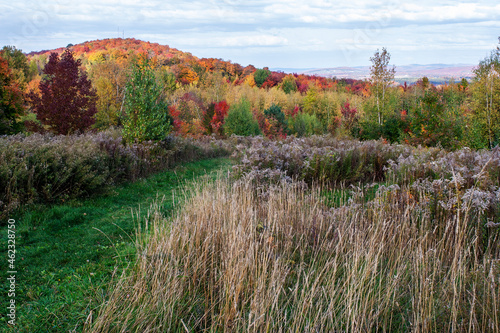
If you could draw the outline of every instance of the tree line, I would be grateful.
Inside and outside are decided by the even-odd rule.
[[[73,45],[52,52],[46,51],[26,55],[13,47],[6,46],[0,52],[0,134],[11,134],[22,132],[48,132],[64,134],[103,130],[110,127],[121,127],[127,141],[161,140],[170,134],[195,137],[206,135],[227,136],[232,134],[249,135],[262,134],[271,138],[329,133],[336,135],[428,146],[440,146],[451,149],[467,146],[477,149],[494,147],[500,143],[500,103],[499,48],[493,50],[474,70],[475,77],[469,83],[466,79],[435,86],[425,77],[411,85],[394,83],[395,67],[390,65],[390,54],[385,48],[376,51],[371,59],[371,79],[362,81],[283,73],[271,71],[267,68],[258,69],[251,65],[246,67],[219,59],[199,58],[166,46],[129,39],[112,39]]]

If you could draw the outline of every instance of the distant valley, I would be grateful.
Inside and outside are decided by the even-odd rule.
[[[474,77],[473,70],[475,66],[466,64],[435,64],[423,65],[414,64],[410,65],[396,66],[395,82],[402,84],[406,81],[408,84],[413,83],[425,76],[434,84],[440,84],[448,82],[452,79],[459,82],[463,77],[469,80]],[[370,66],[358,66],[355,67],[312,68],[299,69],[289,68],[274,68],[271,70],[281,71],[288,73],[292,73],[314,75],[328,77],[345,78],[362,80],[370,77]]]

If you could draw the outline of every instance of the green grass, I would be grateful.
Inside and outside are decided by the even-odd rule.
[[[138,210],[144,216],[150,205],[157,197],[166,196],[162,210],[164,214],[171,214],[174,208],[173,198],[175,193],[179,196],[183,184],[206,174],[214,174],[217,170],[230,168],[230,159],[220,158],[188,163],[171,170],[160,173],[139,181],[110,189],[107,194],[83,200],[73,201],[58,205],[32,207],[11,215],[16,221],[16,267],[17,271],[16,300],[17,307],[16,328],[7,326],[6,313],[8,286],[5,282],[1,284],[1,306],[0,331],[13,332],[56,332],[81,331],[87,317],[96,315],[99,307],[106,299],[107,285],[112,279],[113,273],[120,274],[121,270],[134,260],[135,248],[134,244]],[[4,225],[1,229],[2,248],[7,249],[7,229]],[[1,277],[6,282],[7,259],[5,254]]]

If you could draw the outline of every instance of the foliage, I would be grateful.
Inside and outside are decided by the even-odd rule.
[[[132,64],[131,72],[129,80],[126,86],[125,103],[125,117],[123,121],[123,127],[124,137],[129,143],[134,141],[141,142],[151,140],[162,140],[171,132],[173,120],[168,111],[168,105],[162,98],[163,88],[162,83],[157,80],[153,71],[151,62],[146,58],[143,57]]]
[[[225,117],[227,116],[229,110],[229,106],[225,100],[224,100],[215,104],[214,109],[214,115],[211,121],[211,125],[214,132],[220,136],[223,136],[224,134],[223,130],[224,128]]]
[[[293,75],[286,75],[281,82],[281,87],[286,94],[291,94],[289,93],[293,92],[297,91],[297,84]]]
[[[18,84],[15,79],[14,75],[9,67],[8,61],[3,58],[3,52],[0,52],[0,135],[11,134],[17,132],[21,129],[21,125],[16,121],[19,116],[23,114],[24,110],[23,105],[23,96]]]
[[[459,144],[462,134],[461,124],[459,121],[459,117],[448,111],[445,103],[439,95],[439,94],[431,90],[427,90],[421,101],[420,107],[416,108],[410,115],[410,131],[408,141],[413,144],[421,144],[427,146],[435,146],[439,144],[443,147],[455,149],[459,148]]]
[[[323,127],[321,123],[315,115],[311,115],[303,112],[298,112],[294,117],[289,119],[290,133],[295,135],[299,137],[315,135],[322,134],[323,130]]]
[[[8,61],[8,65],[11,70],[15,80],[18,84],[23,91],[26,85],[26,84],[32,80],[36,74],[34,70],[31,68],[26,56],[21,50],[19,50],[12,46],[4,46],[0,52],[1,57]]]
[[[243,99],[239,101],[241,102],[231,105],[231,106],[225,120],[224,130],[226,135],[232,135],[232,134],[244,136],[252,136],[261,134],[258,122],[255,119],[250,109],[250,104],[247,99]]]
[[[205,130],[208,135],[210,135],[213,133],[212,122],[213,117],[214,119],[215,113],[215,103],[211,102],[203,114],[203,119],[202,123]]]
[[[103,61],[92,63],[89,69],[88,74],[95,90],[98,98],[96,106],[97,108],[95,128],[102,130],[111,127],[116,126],[120,124],[120,116],[122,112],[125,91],[125,87],[127,80],[126,70],[127,64],[120,60],[105,57]]]
[[[206,129],[203,122],[208,119],[203,120],[206,113],[204,102],[196,91],[189,91],[179,90],[178,93],[183,94],[177,100],[175,104],[170,108],[177,134],[186,137],[192,137],[196,138],[199,137],[205,133]]]
[[[353,126],[356,120],[357,114],[358,112],[356,108],[351,106],[348,99],[341,107],[341,112],[343,120],[344,127],[348,130],[350,130]]]
[[[285,138],[289,131],[287,122],[285,118],[285,114],[282,112],[281,107],[275,104],[273,104],[264,111],[263,124],[260,126],[264,133],[268,138]]]
[[[474,124],[484,139],[484,143],[480,146],[491,148],[500,144],[500,124],[498,120],[500,116],[500,52],[498,49],[490,53],[490,56],[481,61],[475,71],[476,76],[472,84],[472,89],[474,105]]]
[[[198,137],[210,132],[205,114],[210,103],[226,100],[228,104],[235,104],[245,97],[250,103],[250,107],[264,132],[272,133],[279,125],[274,118],[265,117],[263,112],[273,104],[279,105],[288,118],[296,106],[309,115],[314,115],[321,124],[322,128],[340,137],[352,135],[365,139],[383,138],[392,142],[405,142],[414,144],[437,145],[452,149],[468,146],[476,148],[494,147],[500,140],[500,129],[497,121],[500,85],[497,50],[480,63],[470,84],[465,79],[436,86],[425,76],[413,84],[396,85],[392,80],[396,69],[390,66],[390,55],[385,48],[376,52],[372,58],[371,81],[328,78],[302,74],[289,74],[241,65],[215,58],[199,58],[168,46],[131,39],[108,39],[99,41],[92,41],[70,46],[86,68],[98,97],[95,129],[101,129],[122,125],[125,89],[127,73],[134,58],[146,57],[155,65],[151,68],[163,91],[160,99],[170,106],[175,115],[174,124],[176,135]],[[434,111],[426,96],[434,92],[443,108],[440,115],[432,116],[432,121],[442,120],[441,124],[424,125],[426,133],[418,125],[426,114]],[[47,61],[48,51],[29,54],[30,63],[28,75],[41,74]],[[26,90],[35,92],[41,76],[35,75],[26,85]],[[356,110],[356,117],[346,117],[346,100],[349,104],[349,110]],[[26,127],[30,131],[38,126],[29,121]],[[19,118],[21,122],[31,118],[30,114]],[[60,54],[65,50],[61,48],[54,51]],[[405,121],[401,115],[406,112]]]
[[[53,202],[90,195],[103,190],[108,186],[124,181],[131,181],[169,167],[181,161],[220,156],[228,153],[229,148],[220,141],[198,142],[186,139],[170,137],[166,140],[155,143],[147,142],[142,144],[124,145],[122,138],[115,133],[92,134],[67,136],[58,136],[34,134],[30,136],[19,135],[0,138],[0,210],[6,213],[26,203]]]
[[[228,112],[229,106],[225,100],[220,102],[212,102],[204,113],[203,118],[203,125],[205,129],[209,135],[214,133],[220,136],[224,136],[223,125],[224,127],[225,118]]]
[[[260,88],[271,74],[271,72],[266,68],[262,69],[257,69],[254,74],[254,80],[258,88],[259,87]]]
[[[371,76],[371,80],[373,85],[373,89],[375,93],[377,104],[378,122],[381,126],[383,119],[382,115],[385,109],[386,97],[386,92],[389,86],[394,78],[395,72],[395,67],[389,68],[390,55],[387,51],[386,48],[382,48],[381,54],[378,49],[373,57],[369,58],[373,65],[370,68]]]
[[[81,59],[75,60],[73,52],[66,48],[61,57],[56,53],[51,53],[49,61],[45,67],[43,72],[46,77],[40,84],[39,88],[41,93],[41,97],[34,93],[30,93],[30,99],[35,111],[37,115],[37,119],[52,132],[58,134],[67,134],[86,131],[95,121],[94,116],[96,112],[96,95],[85,73],[79,68],[81,64]]]

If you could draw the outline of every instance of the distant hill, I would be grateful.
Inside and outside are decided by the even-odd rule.
[[[453,78],[456,82],[464,78],[469,80],[474,77],[473,70],[475,66],[466,64],[432,64],[426,65],[412,64],[410,65],[396,66],[396,72],[395,81],[402,84],[403,82],[412,83],[425,76],[429,78],[432,83],[437,84],[448,82]],[[273,70],[279,70],[288,73],[294,73],[323,76],[327,77],[346,78],[361,80],[366,79],[370,77],[370,66],[359,66],[357,67],[345,67],[323,68],[296,69],[290,68],[273,68]]]
[[[127,59],[132,55],[147,53],[158,60],[163,64],[170,66],[175,73],[179,81],[183,83],[190,83],[197,80],[206,71],[220,71],[232,80],[242,80],[257,69],[251,65],[245,67],[222,59],[210,58],[199,58],[189,53],[164,45],[139,40],[131,38],[124,39],[120,38],[107,39],[90,41],[79,44],[66,46],[86,62],[94,62],[103,59]],[[396,66],[396,74],[395,81],[400,84],[406,83],[411,84],[425,76],[434,84],[449,82],[451,78],[458,82],[463,78],[470,79],[474,77],[472,70],[476,66],[465,64],[431,64],[427,65],[411,64],[412,65]],[[303,74],[309,79],[316,77],[359,80],[364,80],[370,77],[370,66],[359,66],[357,67],[310,68],[271,68],[272,71],[287,73]],[[61,47],[56,49],[28,53],[29,58],[47,56],[52,52],[62,53],[66,47]]]
[[[68,47],[78,58],[82,59],[84,65],[98,63],[106,61],[113,61],[117,63],[122,67],[127,67],[128,62],[135,56],[144,55],[154,59],[158,63],[169,68],[175,75],[179,83],[190,84],[199,80],[204,73],[217,71],[233,81],[237,79],[241,80],[256,70],[255,66],[249,65],[245,67],[235,63],[221,59],[211,58],[199,58],[188,52],[184,52],[166,45],[139,40],[132,38],[112,38],[110,39],[96,40],[84,42],[76,45],[70,44],[66,46],[51,50],[45,50],[37,52],[32,52],[26,55],[31,59],[39,59],[44,65],[50,53],[54,52],[60,54]]]

